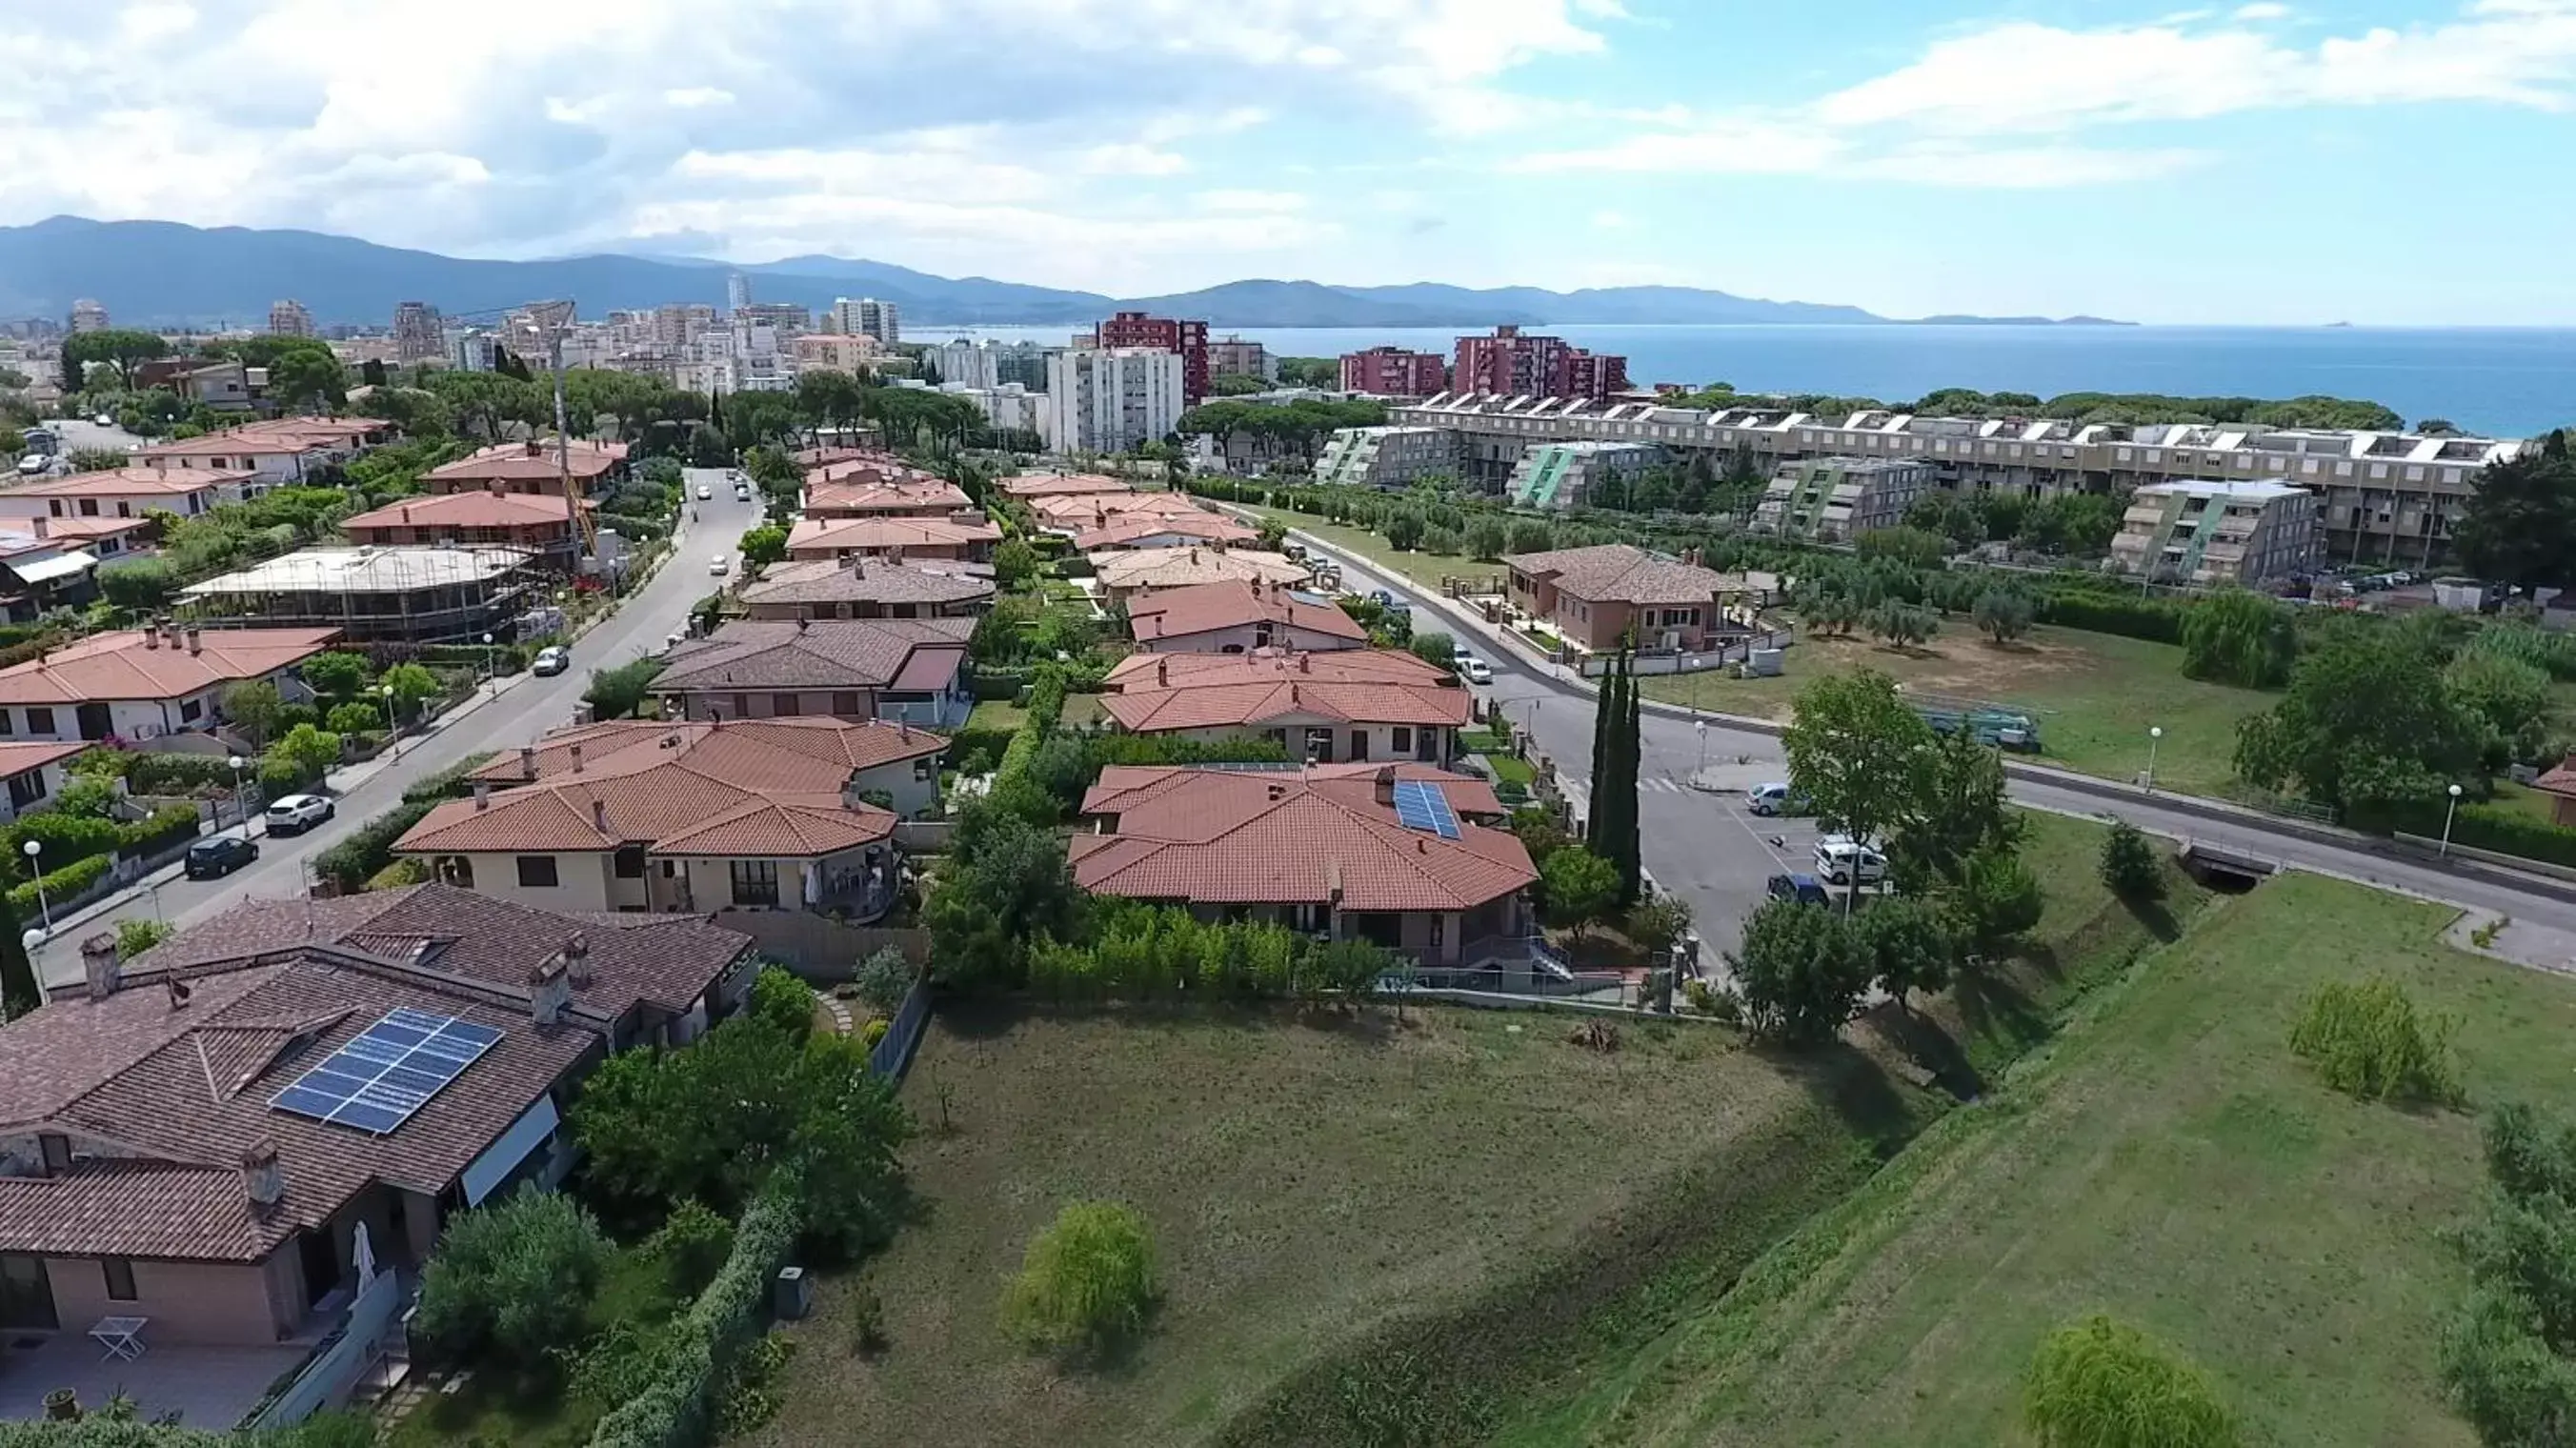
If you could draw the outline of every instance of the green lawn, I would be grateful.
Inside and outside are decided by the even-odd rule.
[[[1396,573],[1424,589],[1436,591],[1445,576],[1494,576],[1503,572],[1500,563],[1474,560],[1458,555],[1442,555],[1419,552],[1396,552],[1384,538],[1360,528],[1331,523],[1312,515],[1258,505],[1243,505],[1246,510],[1262,517],[1282,521],[1294,530],[1325,542],[1331,550]]]
[[[606,1406],[568,1392],[552,1381],[522,1382],[486,1366],[454,1393],[433,1393],[383,1437],[385,1448],[479,1448],[507,1443],[512,1448],[578,1448],[587,1443]],[[658,1321],[677,1311],[679,1303],[662,1260],[628,1246],[615,1252],[588,1313],[590,1332],[595,1335],[621,1320]]]
[[[976,703],[965,726],[966,731],[1002,731],[1015,733],[1027,724],[1027,711],[1021,706],[1008,700],[984,700]]]
[[[2039,721],[2046,761],[2104,777],[2131,778],[2147,768],[2151,725],[2165,731],[2154,752],[2158,786],[2208,796],[2229,792],[2237,721],[2270,705],[2276,695],[2183,678],[2178,646],[2076,630],[2042,627],[2011,646],[1996,647],[1963,619],[1953,619],[1926,648],[1898,653],[1864,639],[1805,638],[1787,651],[1784,677],[1734,680],[1715,672],[1644,678],[1646,697],[1727,713],[1786,720],[1797,689],[1809,678],[1866,667],[1889,674],[1910,692],[2016,705]]]
[[[2482,1183],[2475,1115],[2361,1104],[2326,1090],[2285,1048],[2298,1004],[2317,983],[2388,971],[2426,1006],[2461,1017],[2465,1078],[2477,1106],[2522,1097],[2563,1112],[2576,1106],[2563,1043],[2576,1028],[2576,987],[2440,945],[2449,910],[2314,876],[2291,875],[2207,913],[2179,943],[2082,1008],[2079,1021],[1987,1103],[1939,1122],[1866,1188],[1759,1263],[1738,1288],[1554,1413],[1528,1420],[1507,1442],[1988,1445],[2019,1442],[2017,1380],[2040,1336],[2069,1317],[2102,1308],[2180,1345],[2210,1372],[2260,1444],[2472,1445],[2474,1435],[2443,1406],[2434,1377],[2440,1322],[2466,1285],[2439,1233],[2472,1212]]]

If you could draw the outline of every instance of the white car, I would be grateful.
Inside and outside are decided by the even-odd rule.
[[[1882,853],[1864,846],[1847,836],[1829,835],[1819,839],[1814,850],[1814,872],[1835,886],[1851,883],[1856,876],[1860,884],[1874,884],[1885,880],[1888,862]]]
[[[111,414],[103,412],[94,416],[92,420],[95,425],[102,428],[107,428],[115,426],[115,417]]]
[[[320,796],[300,794],[282,797],[269,805],[263,819],[270,835],[300,834],[333,817],[335,813],[334,802]]]
[[[1458,664],[1458,670],[1472,685],[1490,685],[1493,680],[1493,671],[1485,661],[1470,655]]]
[[[549,677],[565,673],[569,666],[569,653],[563,646],[549,646],[540,650],[532,662],[532,673],[539,677]]]
[[[717,554],[711,561],[709,568],[710,574],[720,576],[728,574],[730,567],[729,555]]]
[[[711,500],[713,496],[712,486],[701,482],[696,489],[696,497],[701,500]]]

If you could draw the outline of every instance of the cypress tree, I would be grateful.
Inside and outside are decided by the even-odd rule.
[[[1622,722],[1623,790],[1622,834],[1617,843],[1620,852],[1618,860],[1623,880],[1622,904],[1633,904],[1641,894],[1641,825],[1638,798],[1641,764],[1641,700],[1633,674],[1633,654],[1623,653],[1623,664],[1625,717]]]
[[[1596,699],[1596,712],[1590,776],[1591,806],[1586,818],[1585,845],[1597,854],[1602,853],[1605,839],[1605,809],[1610,792],[1617,682],[1616,657],[1605,668]]]

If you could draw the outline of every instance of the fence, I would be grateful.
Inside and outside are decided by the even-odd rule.
[[[926,1029],[930,1013],[931,987],[927,975],[918,977],[870,1055],[869,1067],[874,1074],[891,1077],[900,1082]]]
[[[341,1402],[384,1353],[386,1332],[407,1297],[395,1272],[379,1271],[360,1289],[336,1338],[326,1340],[293,1381],[239,1424],[239,1431],[256,1432],[287,1428]]]
[[[903,820],[897,822],[894,838],[899,847],[911,854],[941,854],[946,852],[958,826],[954,820]]]
[[[1738,636],[1719,641],[1711,648],[1703,651],[1657,652],[1641,651],[1630,656],[1632,671],[1640,675],[1673,674],[1720,669],[1731,663],[1749,660],[1751,650],[1784,648],[1795,640],[1788,632],[1768,632],[1763,634]],[[1598,678],[1607,671],[1610,657],[1596,653],[1583,656],[1578,668],[1586,678]]]
[[[761,953],[782,963],[808,982],[835,983],[853,979],[858,963],[881,948],[894,947],[917,967],[928,959],[928,934],[916,928],[850,926],[802,910],[752,910],[724,912],[717,923],[750,936]]]

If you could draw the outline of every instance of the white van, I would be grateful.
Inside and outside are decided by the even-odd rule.
[[[1831,884],[1842,885],[1857,879],[1863,885],[1875,884],[1885,880],[1888,862],[1883,854],[1863,846],[1847,836],[1826,836],[1817,842],[1813,855],[1815,872]]]

